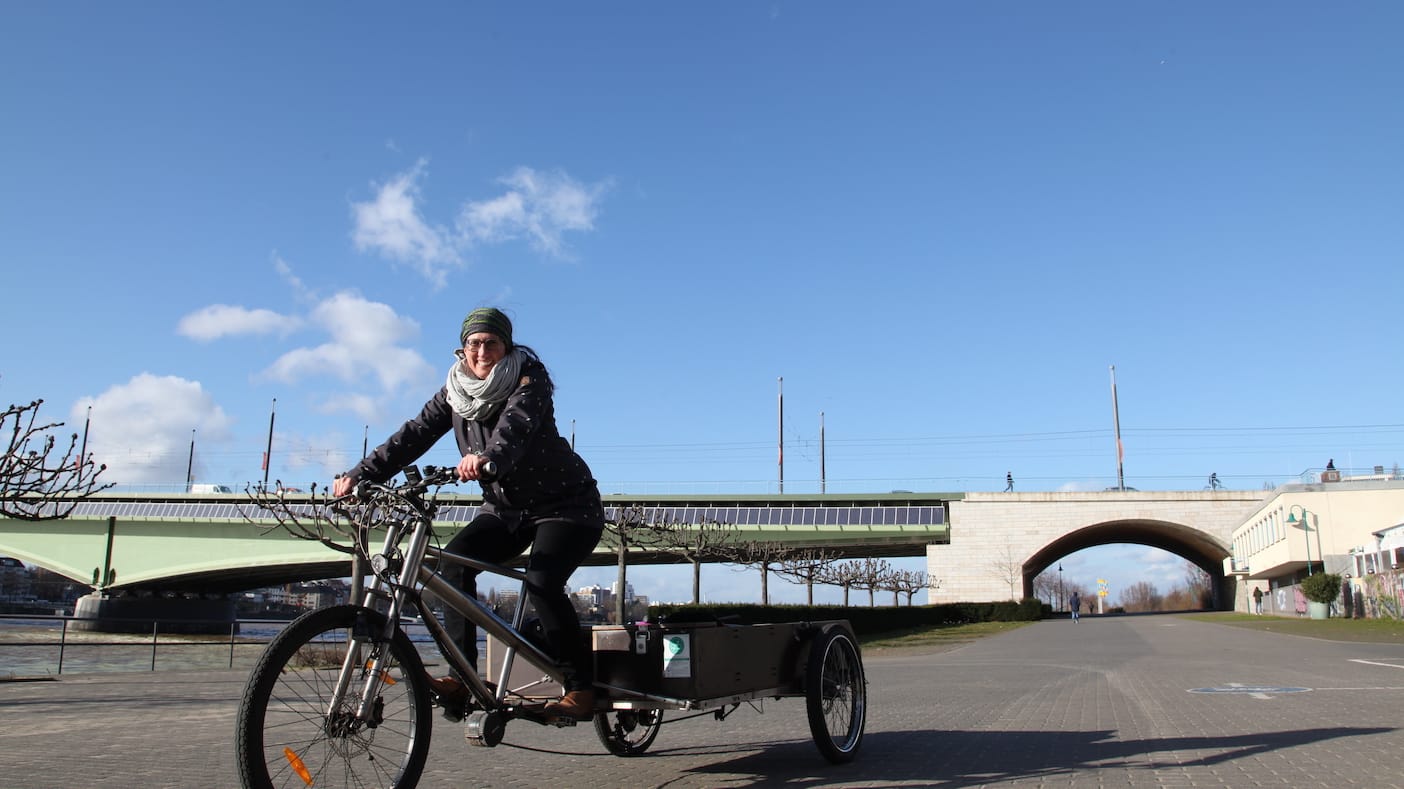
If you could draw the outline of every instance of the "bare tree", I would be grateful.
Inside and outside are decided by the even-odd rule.
[[[778,542],[757,540],[738,543],[728,551],[731,561],[744,567],[753,567],[761,571],[761,605],[769,605],[768,578],[772,571],[793,555],[795,549]]]
[[[869,557],[856,561],[857,571],[853,586],[861,590],[866,590],[869,594],[870,607],[875,607],[875,591],[884,587],[887,578],[892,572],[891,566],[886,560]]]
[[[20,520],[37,521],[67,517],[82,499],[112,485],[98,483],[99,476],[106,469],[105,465],[98,466],[78,448],[78,434],[72,434],[65,450],[56,456],[57,440],[52,431],[62,426],[62,422],[38,423],[38,411],[43,401],[36,400],[24,406],[11,405],[0,416],[0,434],[7,436],[7,444],[0,460],[0,514]]]
[[[701,568],[704,562],[726,559],[730,555],[727,551],[736,538],[737,531],[734,525],[715,520],[705,521],[695,524],[685,524],[669,518],[646,522],[646,526],[652,533],[653,545],[659,550],[679,556],[692,563],[692,601],[694,605],[700,603]]]
[[[858,574],[856,563],[849,561],[832,563],[823,568],[819,573],[816,581],[820,583],[837,586],[843,588],[843,604],[846,608],[850,603],[850,593]]]
[[[813,587],[816,582],[820,582],[824,569],[836,559],[836,553],[816,547],[798,549],[783,558],[774,570],[776,574],[805,585],[807,592],[807,605],[813,605]]]
[[[1160,610],[1190,610],[1210,608],[1213,602],[1213,583],[1209,574],[1197,565],[1186,561],[1183,581],[1165,594]]]
[[[914,594],[924,589],[939,587],[939,581],[933,583],[929,581],[927,573],[923,571],[898,570],[891,573],[887,580],[884,588],[892,591],[894,595],[894,606],[899,605],[898,594],[906,594],[908,608],[912,605]]]
[[[1139,581],[1129,586],[1121,592],[1119,601],[1121,606],[1128,612],[1156,611],[1160,609],[1164,599],[1154,584],[1147,581]]]
[[[1008,583],[1010,590],[1010,600],[1016,600],[1021,596],[1021,592],[1015,592],[1015,585],[1023,580],[1023,565],[1012,545],[1006,541],[1002,549],[996,552],[992,557],[991,571],[997,577]]]
[[[1053,568],[1049,568],[1035,577],[1033,581],[1034,597],[1047,601],[1052,608],[1056,610],[1061,607],[1061,599],[1058,574]]]
[[[621,624],[625,623],[629,608],[627,577],[627,554],[630,546],[639,547],[652,544],[655,533],[648,526],[649,518],[654,514],[639,505],[616,508],[614,519],[606,519],[606,526],[602,541],[615,547],[617,562],[617,586],[614,597],[615,622]]]

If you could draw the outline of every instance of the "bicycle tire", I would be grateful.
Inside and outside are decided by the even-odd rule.
[[[597,736],[610,753],[622,757],[642,756],[654,741],[662,724],[663,711],[656,709],[638,710],[614,710],[596,713],[594,721]]]
[[[374,722],[356,722],[347,714],[329,714],[332,694],[353,633],[382,633],[386,619],[378,613],[356,606],[346,605],[312,611],[293,621],[269,643],[249,678],[238,715],[236,756],[244,789],[282,789],[286,787],[378,787],[404,789],[417,785],[429,751],[432,715],[427,679],[420,657],[407,636],[398,629],[391,641],[362,643],[355,661],[359,667],[342,705],[343,710],[357,704],[371,658],[383,651],[386,672],[375,705]]]
[[[815,744],[826,759],[833,763],[846,763],[854,759],[862,743],[866,716],[866,681],[857,644],[852,634],[842,627],[835,626],[815,636],[810,649],[805,680],[808,721]]]

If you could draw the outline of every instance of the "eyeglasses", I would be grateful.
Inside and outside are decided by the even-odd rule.
[[[474,339],[466,341],[464,348],[456,349],[453,354],[460,359],[465,359],[465,351],[475,353],[480,350],[484,350],[488,352],[493,352],[502,347],[503,343],[497,339],[479,340]]]

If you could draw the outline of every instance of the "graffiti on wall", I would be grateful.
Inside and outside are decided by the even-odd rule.
[[[1404,582],[1399,571],[1374,572],[1361,578],[1351,579],[1351,587],[1357,596],[1357,607],[1362,608],[1365,617],[1397,619],[1404,618]]]

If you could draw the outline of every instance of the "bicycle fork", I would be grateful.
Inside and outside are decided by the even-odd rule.
[[[415,576],[423,562],[432,520],[418,515],[400,568],[393,567],[401,524],[387,530],[385,541],[380,553],[371,558],[372,581],[364,590],[360,603],[362,609],[374,611],[381,602],[389,601],[383,628],[377,634],[368,618],[358,617],[348,640],[348,648],[330,700],[328,714],[333,717],[342,708],[358,671],[364,670],[364,680],[353,715],[356,720],[374,726],[378,723],[378,702],[382,685],[395,680],[389,676],[387,665],[388,646],[395,637],[408,593],[404,584],[393,584],[388,580],[393,573],[403,579]],[[364,656],[366,645],[370,646],[368,659]],[[352,568],[359,570],[360,561],[355,561]]]

